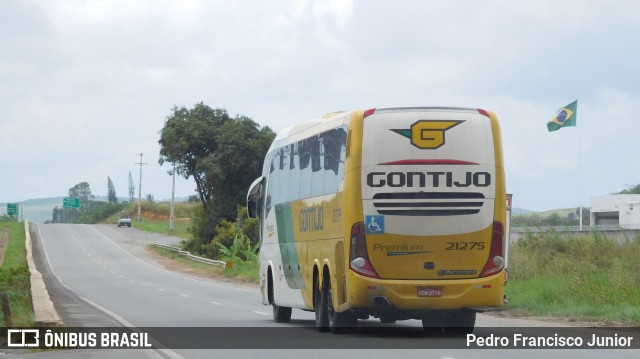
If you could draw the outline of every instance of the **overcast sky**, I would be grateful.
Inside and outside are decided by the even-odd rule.
[[[508,192],[514,193],[514,207],[541,210],[589,205],[591,196],[616,192],[640,182],[640,70],[640,1],[495,1],[247,0],[203,1],[114,0],[38,1],[2,0],[0,4],[0,203],[67,195],[70,187],[86,180],[95,195],[107,195],[107,175],[113,180],[118,196],[128,196],[128,172],[132,173],[137,191],[140,156],[143,152],[142,195],[153,194],[156,200],[171,198],[171,178],[168,165],[159,166],[159,132],[174,106],[191,108],[198,102],[246,116],[277,131],[298,122],[338,110],[410,106],[447,106],[483,108],[496,112],[502,124]],[[548,133],[545,125],[561,107],[579,98],[577,126]],[[196,194],[193,179],[177,179],[176,196]]]

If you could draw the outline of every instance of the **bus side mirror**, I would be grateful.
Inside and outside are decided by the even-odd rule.
[[[260,177],[254,181],[251,186],[247,194],[247,213],[249,218],[256,218],[259,216],[260,208],[259,208],[261,200],[262,185],[265,177]]]
[[[249,198],[247,203],[248,217],[251,218],[255,218],[258,216],[258,212],[257,208],[258,202],[256,199],[257,198]]]

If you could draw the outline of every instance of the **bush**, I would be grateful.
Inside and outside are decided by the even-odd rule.
[[[256,247],[259,242],[259,220],[247,217],[247,211],[246,207],[238,206],[236,220],[233,222],[223,219],[218,219],[217,224],[212,228],[211,224],[216,221],[209,217],[216,217],[212,215],[207,217],[202,209],[198,209],[195,213],[193,221],[194,234],[192,239],[185,244],[183,249],[188,250],[213,259],[218,258],[221,254],[220,247],[229,248],[234,244],[237,236],[247,236],[246,246],[252,248]]]
[[[523,239],[513,246],[510,253],[509,282],[506,288],[512,305],[519,309],[530,310],[539,315],[591,316],[613,320],[636,321],[640,320],[639,311],[629,309],[640,307],[640,260],[640,242],[629,240],[625,243],[618,243],[607,238],[599,232],[594,232],[589,235],[573,236],[550,229],[540,233],[527,233]],[[625,313],[632,315],[625,317]]]

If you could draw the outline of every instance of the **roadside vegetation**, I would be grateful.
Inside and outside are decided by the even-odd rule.
[[[79,198],[80,204],[78,208],[60,207],[55,207],[52,212],[52,219],[45,223],[83,223],[90,224],[99,223],[116,213],[118,213],[128,206],[129,202],[119,202],[116,195],[111,179],[107,176],[108,184],[108,194],[107,201],[97,201],[92,193],[88,182],[80,182],[69,189],[68,194],[68,198]]]
[[[11,315],[10,319],[12,327],[33,327],[35,324],[35,320],[31,302],[30,281],[30,275],[27,267],[26,256],[24,223],[15,221],[16,220],[6,217],[0,218],[0,234],[7,240],[2,263],[0,267],[0,293],[7,293]],[[0,326],[7,327],[7,320],[1,310],[0,313],[1,319]]]
[[[221,242],[226,246],[230,244],[230,240],[225,233],[221,234],[219,230],[229,227],[228,222],[236,221],[239,204],[245,203],[248,186],[260,175],[264,158],[276,134],[268,127],[261,127],[250,118],[240,115],[231,117],[225,109],[209,107],[203,103],[198,103],[192,109],[174,106],[160,133],[160,164],[174,164],[176,173],[186,178],[193,178],[196,185],[197,197],[201,205],[193,212],[191,231],[192,235],[185,245],[185,249],[197,254],[210,256],[217,255],[219,249],[215,242]]]
[[[607,238],[599,232],[595,231],[590,235],[574,236],[551,229],[540,233],[527,233],[525,237],[511,247],[509,280],[506,289],[510,304],[507,307],[517,314],[524,315],[563,317],[579,320],[592,320],[614,324],[631,325],[640,325],[640,243],[640,236],[630,237],[623,243],[617,243]]]
[[[138,202],[128,203],[117,212],[110,215],[101,223],[115,224],[120,216],[127,215],[131,218],[133,227],[148,232],[170,234],[174,236],[182,238],[185,242],[189,241],[192,236],[192,218],[198,209],[200,203],[192,198],[187,202],[178,202],[174,203],[174,229],[171,231],[169,220],[170,220],[170,210],[171,206],[169,202],[157,202],[151,198],[141,201],[141,217],[139,222],[137,216]]]

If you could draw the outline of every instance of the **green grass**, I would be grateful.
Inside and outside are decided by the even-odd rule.
[[[257,260],[253,261],[245,261],[236,259],[232,261],[233,265],[232,269],[226,269],[224,273],[225,276],[237,279],[248,282],[257,283],[259,282],[259,265]]]
[[[30,281],[30,276],[27,265],[26,258],[25,238],[24,223],[18,222],[0,222],[0,231],[8,231],[9,235],[8,245],[5,250],[3,263],[0,267],[0,293],[7,292],[10,304],[12,327],[31,327],[35,325],[35,320],[31,302]],[[7,326],[4,316],[0,313],[2,326]]]
[[[539,234],[530,234],[511,248],[509,281],[506,288],[509,303],[508,308],[527,314],[541,316],[577,317],[583,319],[635,325],[640,324],[640,257],[640,238],[632,239],[623,244],[611,241],[597,233],[587,236],[574,237],[550,230]]]
[[[132,227],[148,232],[169,234],[175,236],[182,238],[187,239],[191,238],[190,227],[191,229],[191,221],[174,221],[174,232],[170,231],[170,226],[168,220],[163,220],[143,218],[138,223],[137,218],[132,218]]]

